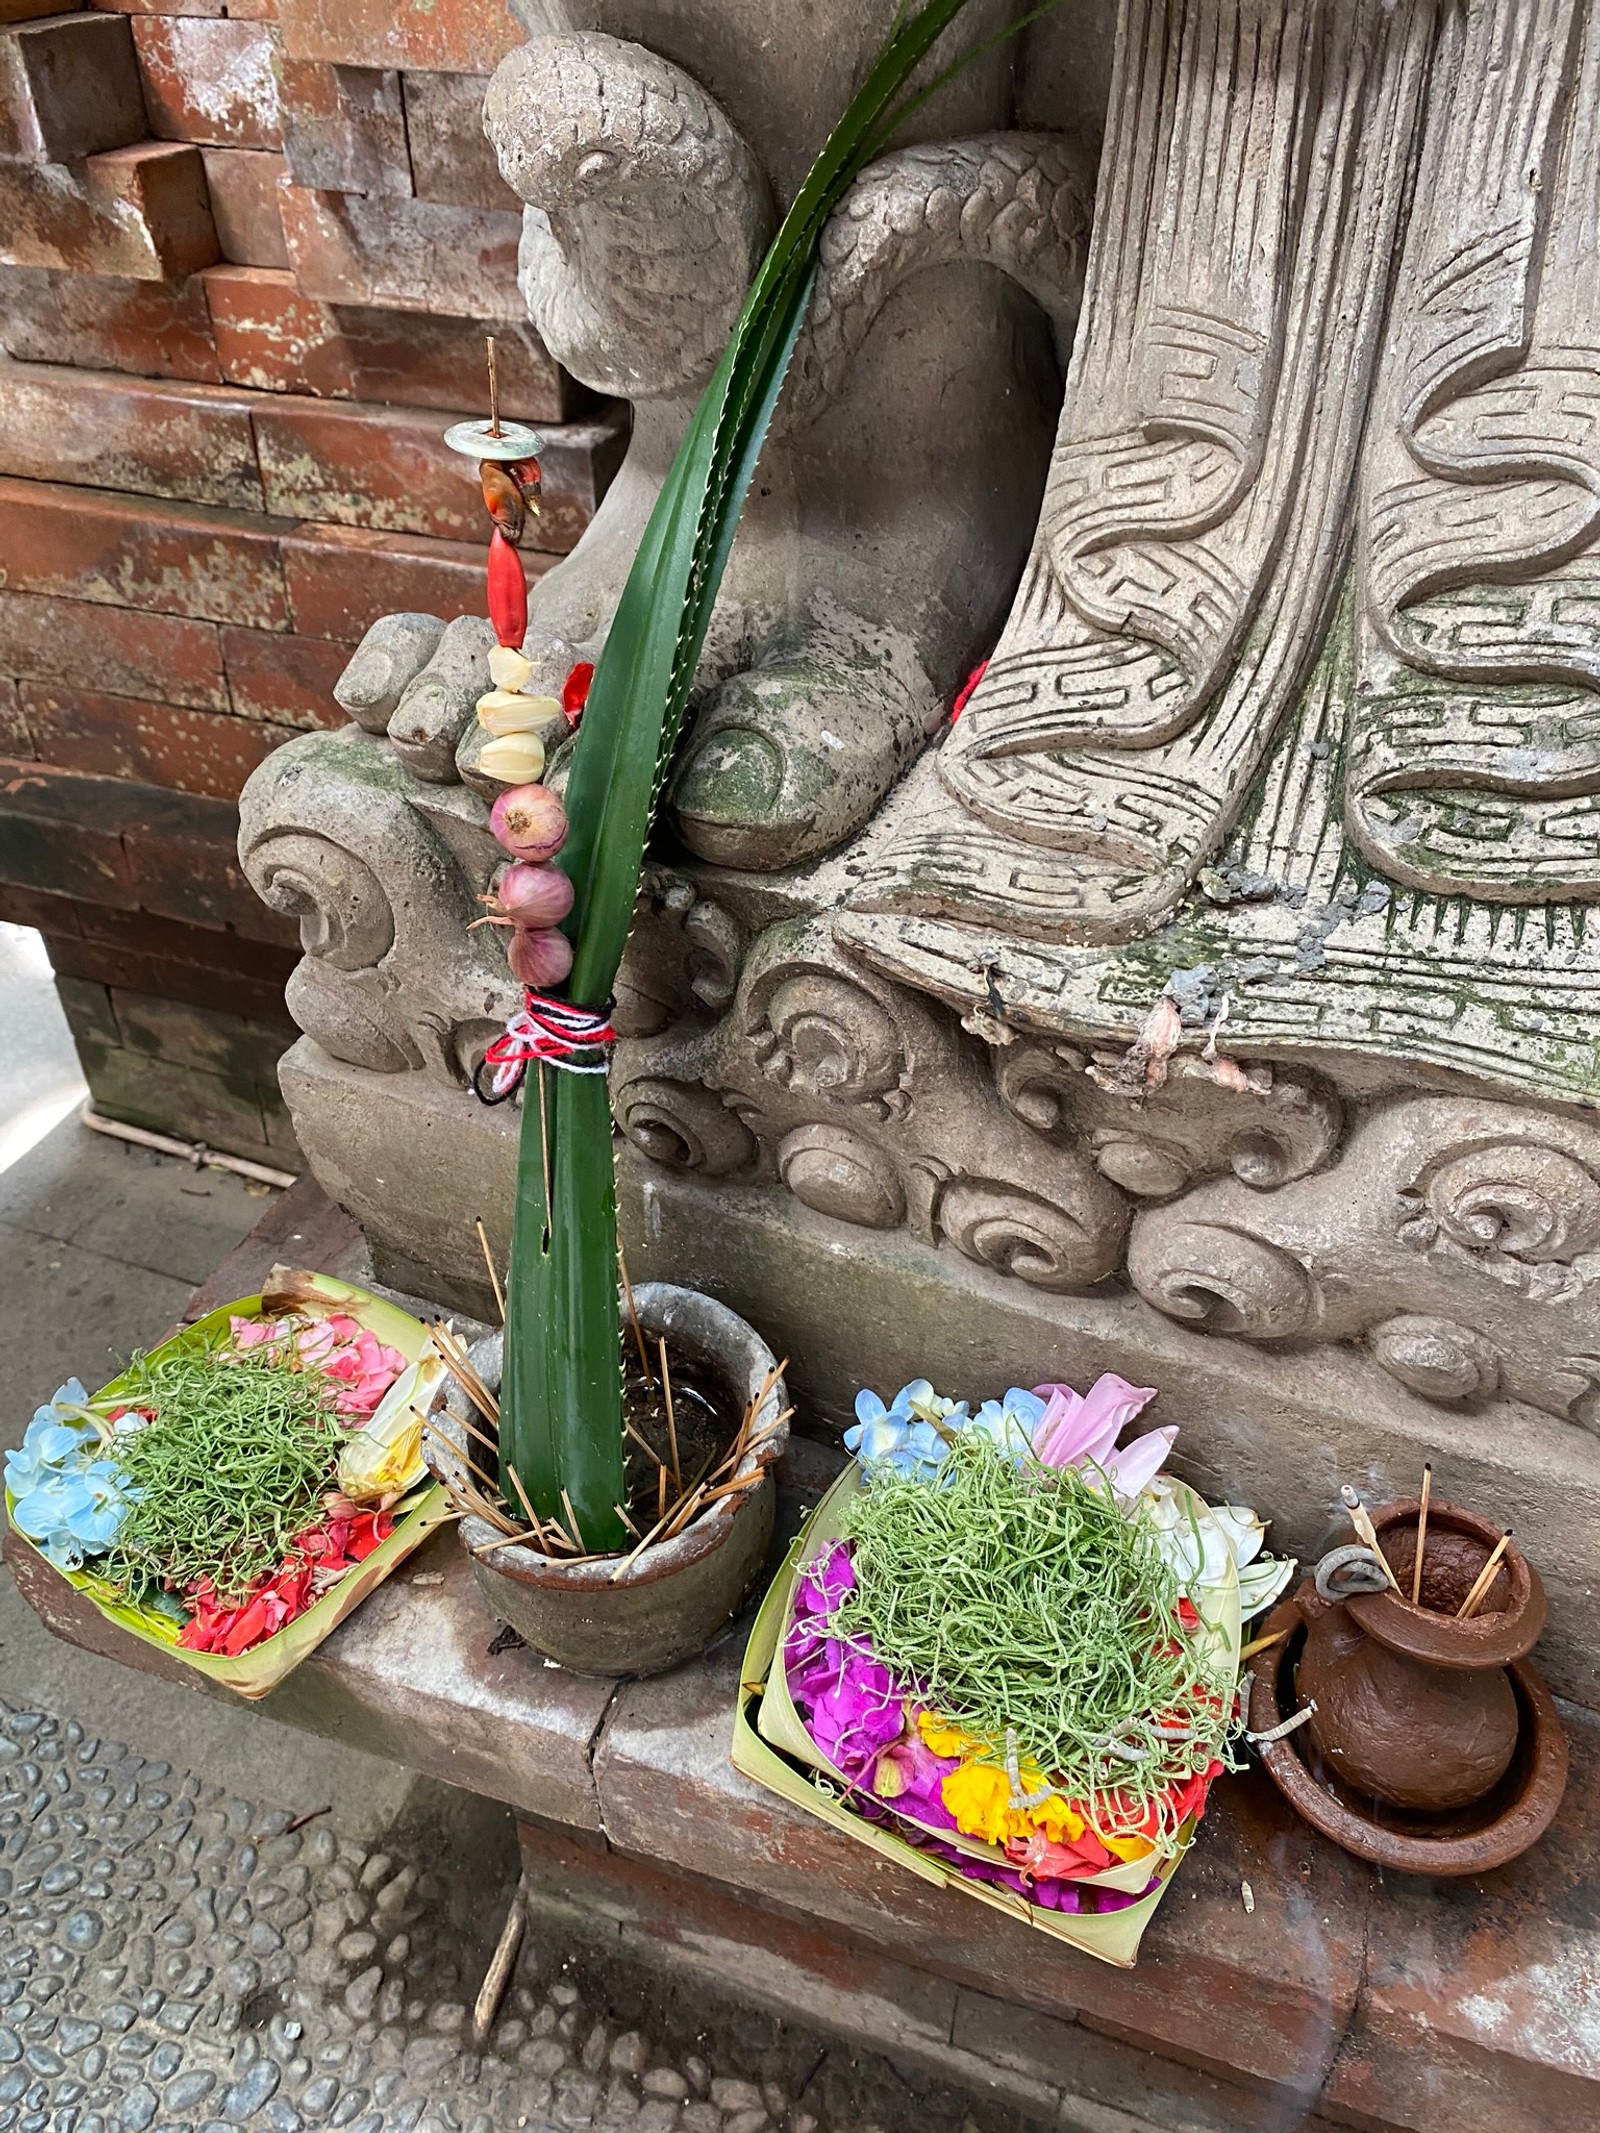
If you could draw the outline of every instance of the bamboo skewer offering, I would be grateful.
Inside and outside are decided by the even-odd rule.
[[[1413,1569],[1411,1599],[1412,1605],[1419,1605],[1431,1489],[1432,1472],[1431,1461],[1424,1464],[1417,1529],[1415,1561]]]
[[[1457,1612],[1457,1619],[1470,1619],[1477,1613],[1493,1584],[1502,1559],[1512,1537],[1511,1528],[1503,1533]]]
[[[763,1466],[741,1475],[737,1470],[794,1412],[790,1407],[755,1434],[755,1425],[787,1364],[779,1363],[766,1373],[722,1456],[713,1449],[686,1484],[677,1427],[676,1402],[665,1338],[658,1338],[654,1364],[644,1337],[624,1257],[619,1249],[619,1268],[633,1334],[647,1388],[661,1388],[669,1453],[665,1458],[632,1421],[624,1420],[624,1432],[656,1467],[655,1520],[646,1532],[625,1503],[615,1508],[635,1544],[624,1556],[597,1555],[587,1549],[569,1493],[561,1491],[567,1524],[557,1517],[540,1518],[515,1467],[505,1468],[519,1505],[509,1506],[500,1484],[472,1454],[469,1444],[499,1461],[499,1404],[451,1326],[442,1322],[430,1327],[437,1352],[485,1426],[458,1412],[454,1417],[468,1444],[447,1435],[433,1416],[426,1418],[427,1468],[452,1498],[454,1517],[475,1516],[496,1529],[494,1536],[471,1550],[480,1557],[519,1543],[566,1562],[607,1562],[614,1582],[656,1541],[677,1537],[701,1512],[737,1496],[761,1482]],[[504,1293],[482,1218],[474,1223],[484,1263],[503,1315]],[[517,1508],[528,1523],[518,1523]]]

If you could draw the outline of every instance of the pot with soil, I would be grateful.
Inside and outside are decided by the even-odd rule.
[[[643,1341],[635,1348],[630,1325],[624,1408],[629,1428],[629,1517],[642,1539],[627,1555],[562,1557],[499,1531],[489,1518],[469,1511],[458,1528],[486,1606],[534,1649],[576,1673],[616,1678],[660,1674],[696,1655],[735,1619],[762,1569],[775,1523],[776,1486],[772,1471],[788,1440],[788,1403],[773,1353],[746,1322],[714,1299],[670,1284],[645,1282],[631,1292]],[[460,1383],[452,1379],[429,1421],[441,1478],[449,1484],[452,1456],[492,1467],[481,1437],[485,1422]],[[498,1390],[503,1339],[497,1332],[473,1350],[473,1364],[490,1392]],[[662,1382],[658,1343],[667,1345],[667,1380]]]
[[[1421,1505],[1409,1500],[1373,1513],[1373,1527],[1400,1590],[1340,1590],[1338,1557],[1363,1551],[1338,1550],[1270,1617],[1253,1672],[1249,1718],[1268,1771],[1305,1818],[1356,1855],[1410,1871],[1449,1875],[1481,1872],[1518,1856],[1548,1828],[1563,1795],[1567,1763],[1566,1743],[1552,1698],[1526,1657],[1543,1629],[1547,1605],[1539,1576],[1520,1549],[1509,1542],[1474,1613],[1463,1614],[1500,1538],[1499,1530],[1470,1511],[1440,1502],[1430,1508],[1417,1601],[1411,1601]]]

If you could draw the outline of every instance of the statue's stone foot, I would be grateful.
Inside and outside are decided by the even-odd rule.
[[[1097,836],[1088,831],[1053,844],[1026,841],[959,807],[939,776],[939,758],[930,754],[897,794],[883,817],[888,834],[872,843],[851,867],[855,885],[845,902],[849,910],[946,920],[981,933],[1070,946],[1106,945],[1135,938],[1184,891],[1186,868],[1138,853],[1108,819]]]
[[[820,618],[798,647],[791,645],[717,687],[692,733],[671,796],[678,832],[692,851],[714,862],[766,872],[786,867],[831,850],[867,821],[885,792],[916,755],[939,716],[939,703],[911,644],[896,635],[835,611]]]

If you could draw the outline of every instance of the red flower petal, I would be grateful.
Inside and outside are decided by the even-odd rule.
[[[573,666],[563,686],[561,698],[563,712],[570,726],[576,727],[585,708],[595,671],[594,663],[580,662]]]

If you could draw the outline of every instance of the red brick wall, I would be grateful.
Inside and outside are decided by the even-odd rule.
[[[376,615],[398,608],[481,613],[483,521],[470,470],[441,445],[443,427],[482,406],[483,333],[495,331],[504,408],[546,430],[544,562],[575,544],[621,454],[619,411],[586,401],[527,327],[514,282],[519,205],[500,179],[478,123],[485,76],[520,36],[504,0],[101,0],[68,12],[37,0],[0,0],[0,914],[44,931],[97,1102],[125,1117],[248,1152],[293,1152],[272,1069],[291,1032],[281,1004],[295,930],[260,906],[236,870],[233,801],[254,765],[299,729],[340,722],[329,691],[353,644]]]

